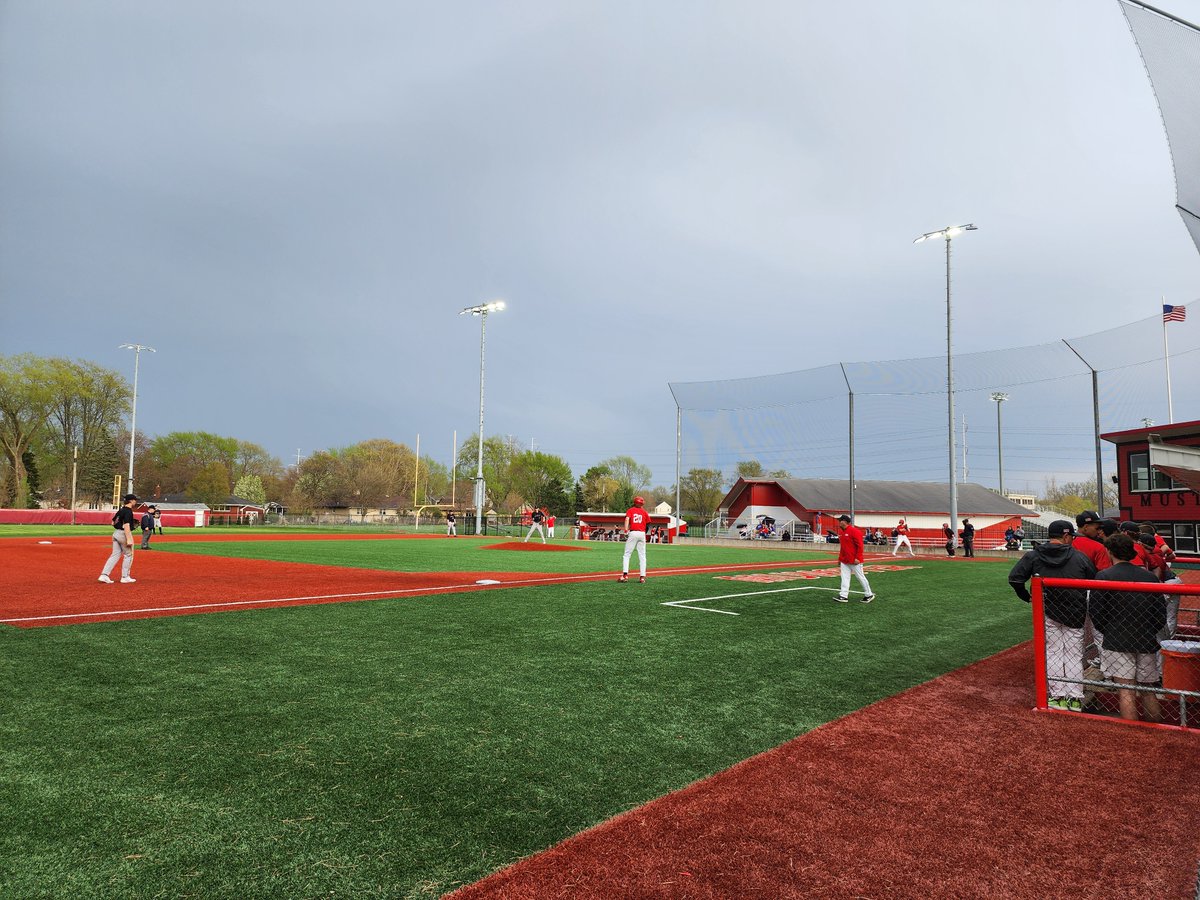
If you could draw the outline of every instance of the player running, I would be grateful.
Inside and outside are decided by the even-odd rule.
[[[624,528],[627,534],[622,561],[622,572],[618,580],[622,583],[627,583],[630,558],[635,547],[638,554],[640,569],[639,583],[646,583],[646,534],[650,516],[644,509],[644,499],[640,496],[636,496],[633,501],[634,505],[627,511],[624,522]]]

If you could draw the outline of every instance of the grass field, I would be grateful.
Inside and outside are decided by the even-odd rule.
[[[604,580],[493,591],[0,632],[7,711],[0,721],[0,897],[197,897],[436,896],[618,813],[727,767],[811,728],[1029,638],[1029,608],[1010,595],[1003,565],[917,560],[911,570],[870,574],[879,599],[870,605],[832,603],[835,578],[768,584],[718,579],[714,572],[653,577],[659,570],[805,558],[752,547],[651,546],[651,579],[645,586]],[[212,554],[213,592],[221,591],[221,555],[400,571],[612,572],[619,567],[620,545],[590,545],[579,553],[485,551],[481,541],[254,541],[160,544],[155,552]],[[722,615],[663,603],[738,594],[697,604],[740,614]]]

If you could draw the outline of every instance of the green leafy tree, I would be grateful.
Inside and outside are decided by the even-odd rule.
[[[24,455],[24,460],[26,475],[26,481],[28,489],[26,504],[27,508],[35,509],[40,507],[40,501],[42,497],[42,488],[40,475],[35,455],[31,450],[27,450]]]
[[[792,477],[786,469],[778,469],[770,472],[768,477],[775,479],[787,479]]]
[[[322,507],[349,506],[353,491],[346,476],[345,466],[338,456],[327,451],[319,451],[312,454],[300,464],[293,496],[287,505],[297,511],[306,511]]]
[[[420,462],[419,475],[418,480],[420,485],[419,496],[422,503],[449,503],[451,494],[450,484],[451,480],[450,470],[446,465],[428,457],[421,457]]]
[[[653,474],[649,467],[639,464],[630,456],[617,456],[606,460],[601,461],[600,465],[608,469],[609,474],[616,480],[622,489],[622,494],[628,494],[630,500],[634,494],[642,493],[650,484]]]
[[[139,450],[136,455],[138,482],[159,485],[164,493],[174,493],[184,491],[202,469],[214,462],[221,463],[234,481],[245,475],[257,475],[264,478],[282,476],[284,468],[281,462],[255,443],[201,431],[191,432],[173,432],[154,438],[144,453]]]
[[[512,511],[520,501],[519,494],[514,491],[511,468],[513,458],[523,449],[519,443],[503,435],[496,435],[484,439],[483,472],[487,493],[492,505],[504,511]],[[477,471],[478,440],[467,441],[460,449],[457,468],[459,476],[472,481]],[[474,489],[468,486],[468,492]]]
[[[111,501],[113,489],[114,475],[122,471],[121,460],[122,455],[114,435],[102,432],[95,437],[92,451],[85,457],[81,455],[78,468],[77,491],[80,497],[105,502]]]
[[[257,475],[244,475],[236,481],[233,491],[234,496],[247,500],[259,506],[265,506],[267,498],[262,479]]]
[[[164,493],[186,492],[199,473],[213,463],[220,463],[228,475],[234,470],[238,451],[238,441],[233,438],[225,438],[206,432],[173,432],[156,437],[152,440],[147,454],[148,458],[138,470],[141,474],[139,479],[150,480],[161,486]]]
[[[7,497],[2,498],[16,508],[25,508],[28,502],[29,489],[25,455],[48,424],[53,400],[53,392],[50,386],[53,372],[48,361],[30,354],[0,358],[0,447],[3,451],[9,476],[6,480]]]
[[[718,506],[725,493],[723,486],[723,478],[720,470],[697,468],[688,471],[681,481],[681,491],[684,508],[692,515],[710,517],[714,516]]]
[[[510,469],[512,488],[525,502],[535,507],[545,506],[557,515],[563,514],[569,504],[565,491],[574,479],[566,461],[555,455],[530,450],[519,453],[513,457]]]
[[[230,495],[230,483],[228,471],[221,462],[213,461],[206,465],[187,486],[186,495],[191,501],[204,503],[210,507],[217,507],[225,505]]]
[[[72,468],[77,462],[80,471],[96,467],[112,468],[113,460],[104,454],[112,447],[114,437],[122,428],[129,411],[132,392],[129,384],[121,374],[88,361],[52,359],[48,361],[50,372],[49,386],[51,393],[50,418],[44,456],[44,470],[48,475],[52,472],[56,487],[63,492],[69,491]],[[78,449],[78,460],[74,455]]]
[[[762,478],[764,470],[761,463],[756,460],[739,461],[736,465],[736,478],[748,479],[753,478]]]
[[[366,508],[379,507],[389,498],[404,498],[405,504],[413,497],[416,457],[413,451],[405,445],[386,439],[371,439],[340,452],[345,464],[345,478],[355,493],[355,506],[365,513]]]
[[[1056,479],[1052,477],[1047,480],[1045,492],[1038,502],[1043,506],[1063,512],[1072,518],[1085,510],[1094,510],[1096,499],[1096,484],[1094,480],[1069,482],[1058,485]],[[1102,483],[1104,506],[1109,509],[1116,508],[1119,504],[1117,486],[1112,483],[1111,478],[1106,478]],[[1095,510],[1102,514],[1104,510]]]
[[[578,490],[582,501],[580,505],[584,509],[597,512],[610,511],[615,508],[615,499],[621,486],[606,464],[599,464],[588,469],[580,479]]]

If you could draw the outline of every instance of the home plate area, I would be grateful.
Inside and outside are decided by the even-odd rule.
[[[723,576],[714,576],[714,580],[745,582],[757,584],[773,584],[800,581],[810,581],[822,578],[840,577],[840,568],[827,567],[815,569],[782,571],[762,573],[751,573]],[[761,591],[743,592],[663,602],[663,606],[736,616],[740,613],[722,609],[694,605],[701,603],[729,599],[740,599],[752,596],[810,590],[821,590],[814,585],[800,585]],[[921,568],[920,566],[885,564],[864,565],[864,572],[869,573],[902,571]]]
[[[840,576],[840,567],[761,573],[752,573],[724,576],[716,576],[717,580],[757,583],[775,583],[816,579]],[[888,564],[868,564],[863,567],[865,573],[902,571],[922,568],[918,566]]]

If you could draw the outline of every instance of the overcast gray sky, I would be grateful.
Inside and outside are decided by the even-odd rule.
[[[137,426],[149,434],[202,429],[259,443],[284,459],[373,437],[395,438],[449,463],[454,430],[461,446],[478,428],[479,320],[456,315],[462,307],[503,297],[510,308],[488,319],[486,429],[565,457],[577,475],[603,457],[626,453],[653,467],[657,484],[674,481],[675,407],[666,382],[749,376],[844,361],[935,356],[945,351],[944,262],[938,249],[911,244],[919,233],[968,221],[981,229],[955,243],[956,351],[991,350],[1114,328],[1200,296],[1200,258],[1176,212],[1171,159],[1149,80],[1116,0],[916,0],[908,3],[720,2],[200,2],[5,0],[0,18],[0,352],[83,357],[132,375],[131,341],[158,348],[142,360]],[[1197,3],[1162,0],[1161,7],[1195,22]],[[1200,412],[1176,391],[1176,421]]]

